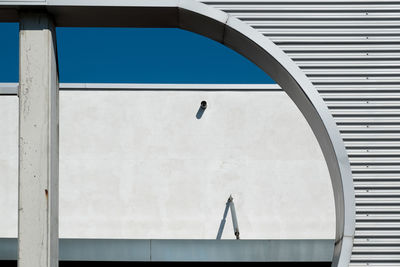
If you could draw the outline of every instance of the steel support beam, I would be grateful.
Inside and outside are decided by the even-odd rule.
[[[58,127],[58,76],[56,54],[55,28],[50,17],[44,13],[20,13],[20,74],[19,97],[19,205],[18,240],[19,244],[18,267],[58,267]]]

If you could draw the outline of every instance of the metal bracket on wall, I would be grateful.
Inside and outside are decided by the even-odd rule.
[[[233,224],[234,234],[235,235],[237,240],[241,239],[240,238],[240,235],[236,213],[235,206],[234,204],[232,195],[230,195],[226,204],[225,210],[220,225],[216,239],[219,240],[221,239],[224,228],[226,221],[226,219],[229,209],[231,210],[232,224]]]

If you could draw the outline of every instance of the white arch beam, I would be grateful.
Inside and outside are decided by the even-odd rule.
[[[348,266],[350,258],[354,234],[355,222],[354,191],[350,167],[343,143],[332,117],[313,85],[299,68],[276,46],[270,40],[247,25],[223,12],[192,0],[132,0],[120,0],[116,1],[106,0],[82,0],[49,0],[45,1],[16,1],[0,2],[0,5],[7,6],[8,10],[0,8],[0,12],[9,12],[6,14],[15,14],[8,9],[15,8],[20,10],[38,8],[47,10],[54,18],[56,26],[131,27],[177,27],[199,33],[222,43],[250,59],[274,79],[287,93],[297,105],[307,120],[318,140],[327,162],[331,177],[335,198],[336,220],[336,239],[333,266]]]

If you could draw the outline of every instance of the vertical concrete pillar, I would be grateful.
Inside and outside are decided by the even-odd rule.
[[[18,233],[19,248],[18,267],[58,267],[58,148],[59,144],[58,137],[58,75],[56,55],[56,44],[55,29],[51,19],[46,13],[20,13],[20,67],[19,110],[19,210]]]

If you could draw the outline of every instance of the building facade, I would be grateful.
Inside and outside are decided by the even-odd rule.
[[[395,1],[329,1],[325,2],[313,1],[222,1],[204,1],[205,4],[220,10],[252,27],[273,41],[296,64],[312,83],[324,100],[336,122],[342,136],[351,165],[355,194],[355,232],[350,265],[356,266],[377,265],[399,265],[399,255],[398,225],[399,221],[398,156],[398,123],[397,118],[398,70],[398,21],[399,3]],[[61,25],[69,13],[56,7],[58,1],[26,1],[30,5],[49,4],[47,10],[55,15]],[[4,19],[13,19],[15,14],[7,8],[4,12]],[[4,5],[15,6],[21,3],[2,1]],[[214,32],[208,33],[213,37]]]

